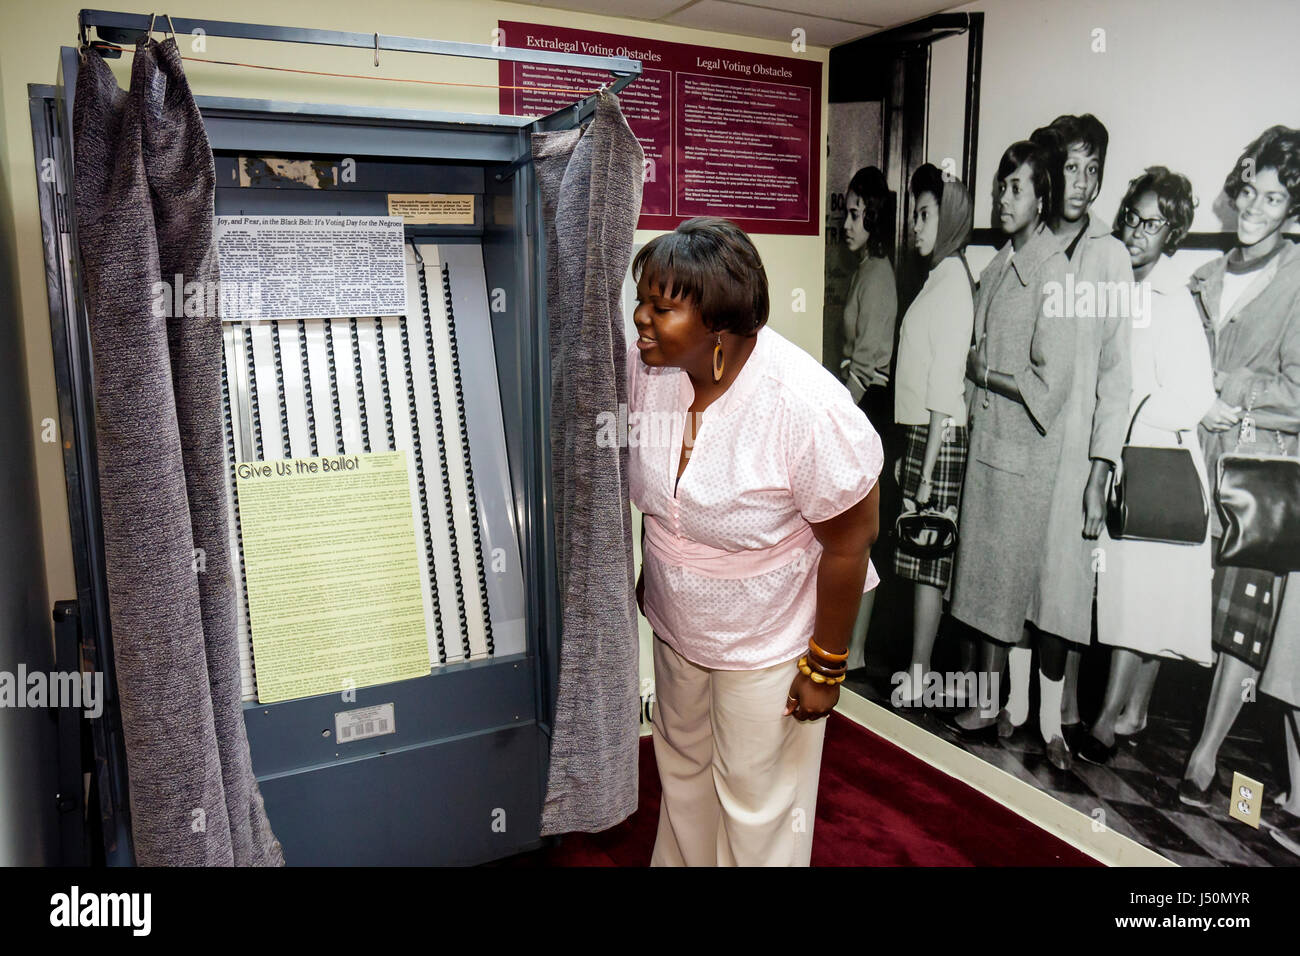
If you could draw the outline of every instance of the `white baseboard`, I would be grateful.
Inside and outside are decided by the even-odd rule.
[[[1136,842],[1103,826],[1091,817],[1061,802],[1042,790],[1018,778],[855,693],[842,689],[836,711],[920,759],[977,790],[1084,853],[1109,866],[1177,866],[1173,862]]]

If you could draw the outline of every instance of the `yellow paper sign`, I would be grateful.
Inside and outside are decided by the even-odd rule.
[[[236,476],[258,700],[266,703],[427,675],[431,668],[405,451],[238,463]]]
[[[470,194],[399,194],[389,193],[388,198],[388,215],[401,216],[407,225],[431,224],[474,224],[474,196]]]

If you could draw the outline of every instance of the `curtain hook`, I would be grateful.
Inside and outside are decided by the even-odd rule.
[[[374,65],[377,69],[380,65],[379,56],[379,35],[376,31],[374,35]]]
[[[175,41],[176,39],[176,33],[170,15],[165,14],[168,24],[171,37]]]
[[[152,34],[154,31],[154,26],[156,18],[156,13],[151,15],[151,17],[146,35],[148,39],[152,40]]]

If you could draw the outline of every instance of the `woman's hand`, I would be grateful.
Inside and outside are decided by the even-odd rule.
[[[987,378],[988,368],[986,360],[981,347],[982,342],[971,348],[968,353],[966,376],[978,386],[983,386]]]
[[[801,721],[814,720],[823,718],[833,710],[839,696],[839,684],[831,685],[816,682],[798,671],[789,690],[784,715],[792,716]]]
[[[1230,406],[1221,399],[1216,398],[1214,404],[1201,420],[1201,424],[1208,430],[1214,432],[1219,432],[1227,430],[1235,426],[1241,421],[1241,406]]]
[[[919,509],[930,503],[933,496],[933,491],[932,482],[924,476],[921,476],[918,485],[916,494],[914,499]]]
[[[1084,521],[1083,532],[1083,537],[1090,540],[1098,538],[1105,521],[1106,511],[1106,479],[1099,480],[1094,473],[1090,478],[1085,488],[1083,500]]]

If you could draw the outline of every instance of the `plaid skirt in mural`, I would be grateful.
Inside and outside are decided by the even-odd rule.
[[[1256,669],[1262,669],[1268,658],[1285,578],[1281,580],[1270,571],[1256,569],[1222,566],[1216,563],[1220,539],[1216,538],[1212,540],[1212,553],[1215,557],[1212,588],[1212,644],[1215,649],[1241,659]]]
[[[927,507],[940,511],[958,507],[969,447],[967,427],[949,427],[931,475],[932,497]],[[946,590],[950,582],[955,553],[936,559],[920,559],[904,553],[895,543],[894,568],[900,577]],[[901,470],[901,491],[905,498],[914,499],[918,489],[928,435],[928,426],[901,425],[905,446]]]

